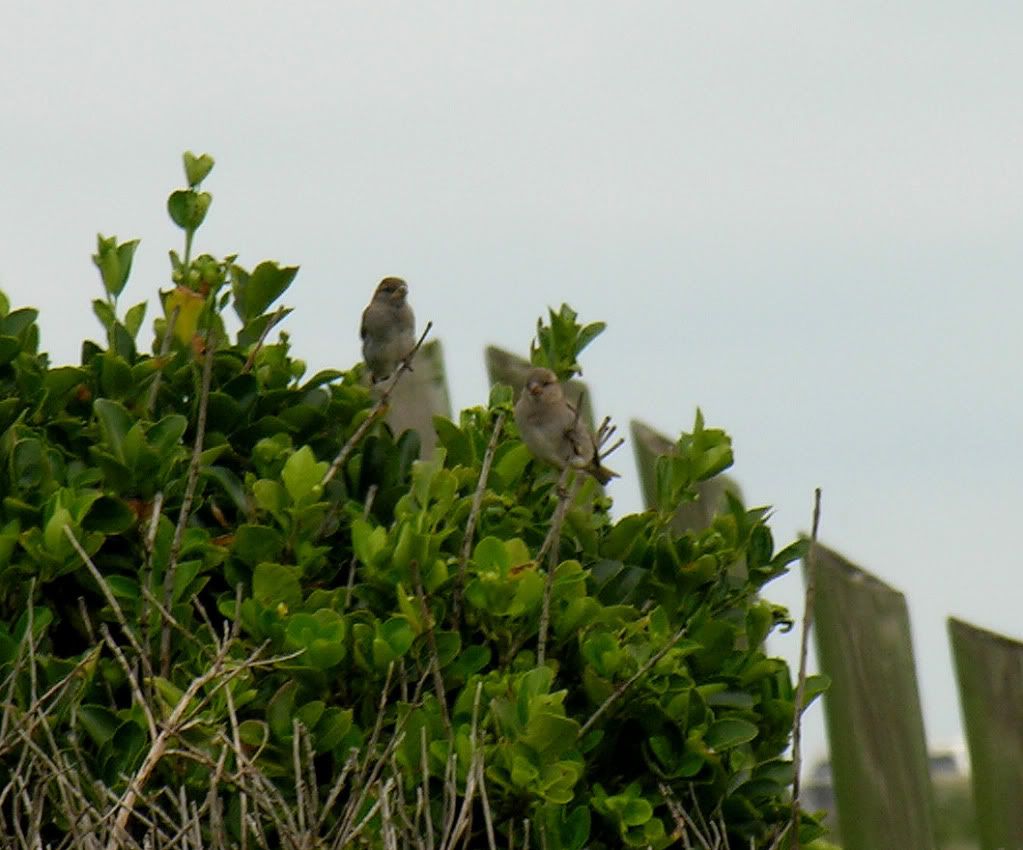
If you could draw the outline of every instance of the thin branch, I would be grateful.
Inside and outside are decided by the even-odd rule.
[[[186,486],[168,558],[168,564],[164,579],[164,592],[163,607],[168,610],[172,610],[174,580],[184,534],[191,510],[199,476],[200,459],[203,451],[215,345],[215,338],[210,334],[204,360],[195,436],[192,456],[188,470]],[[163,621],[161,632],[161,674],[164,678],[169,674],[170,660],[171,624]]]
[[[150,707],[139,686],[137,678],[118,645],[113,639],[105,623],[100,625],[100,630],[104,640],[121,666],[127,678],[134,697],[144,714],[150,734],[150,740],[155,740],[158,736],[155,718]]]
[[[457,577],[453,591],[452,614],[452,627],[456,632],[459,628],[461,612],[462,594],[464,590],[466,572],[473,541],[491,468],[498,442],[505,420],[505,412],[501,411],[497,416],[491,437],[484,455],[480,474],[467,522],[460,553]]]
[[[705,850],[709,850],[706,841],[697,828],[695,822],[687,816],[680,802],[671,791],[670,787],[663,781],[659,781],[658,786],[663,798],[677,826],[672,838],[681,838],[685,850],[692,850],[692,845],[689,839],[690,825]]]
[[[160,358],[166,357],[169,352],[176,324],[180,311],[180,307],[175,305],[167,322],[159,353]],[[147,415],[151,414],[155,406],[162,377],[162,368],[157,371],[147,399],[145,410]]]
[[[593,726],[599,718],[651,669],[686,635],[689,626],[682,626],[669,640],[662,648],[648,659],[628,680],[617,687],[595,711],[581,728],[577,737],[581,739]]]
[[[256,358],[271,330],[290,313],[289,309],[281,305],[271,317],[258,338],[241,371],[241,375],[247,373],[253,368]]]
[[[82,545],[77,539],[69,525],[65,524],[62,529],[75,550],[97,583],[123,632],[131,644],[148,678],[152,678],[153,674],[149,659],[133,630],[129,625],[121,608],[108,584]]]
[[[118,812],[106,850],[117,850],[126,835],[125,828],[145,785],[156,766],[166,753],[170,739],[180,731],[186,715],[189,711],[197,712],[219,690],[225,687],[239,674],[257,665],[257,659],[267,644],[260,645],[245,659],[224,675],[202,699],[192,702],[201,689],[221,675],[228,654],[233,644],[229,641],[225,641],[207,672],[194,678],[172,710],[157,738],[148,751],[142,763],[130,781],[127,789],[117,802],[113,810]],[[283,656],[267,660],[262,663],[278,662]],[[301,653],[293,653],[290,657]]]
[[[800,850],[799,830],[801,813],[800,786],[801,752],[801,718],[804,708],[809,634],[813,619],[815,600],[817,545],[821,500],[821,490],[818,486],[815,491],[813,516],[810,546],[807,558],[807,580],[804,605],[804,614],[800,647],[800,661],[794,714],[793,735],[793,829],[792,840],[794,850]]]
[[[416,594],[420,605],[430,656],[430,666],[432,673],[436,695],[440,707],[442,720],[449,736],[453,739],[453,730],[448,710],[444,682],[440,667],[439,653],[436,641],[433,618],[426,599],[418,563],[414,558],[410,565]]]
[[[422,334],[416,344],[405,358],[401,362],[390,377],[384,382],[382,390],[377,400],[366,417],[340,450],[321,481],[321,486],[325,486],[333,479],[364,436],[376,421],[383,414],[390,396],[402,375],[411,369],[411,363],[432,328],[432,322],[428,322]]]
[[[577,479],[573,479],[571,486],[566,486],[571,467],[566,465],[561,474],[557,487],[559,500],[554,513],[549,531],[536,560],[538,566],[542,564],[546,555],[550,552],[550,562],[547,567],[539,625],[539,631],[537,655],[537,665],[542,667],[545,662],[547,638],[549,627],[551,600],[562,526],[573,496]]]

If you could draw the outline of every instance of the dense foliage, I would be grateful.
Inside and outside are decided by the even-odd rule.
[[[274,308],[298,270],[266,261],[247,271],[234,257],[192,256],[193,239],[211,203],[201,186],[213,159],[186,155],[187,187],[170,195],[168,212],[185,233],[185,252],[171,255],[173,286],[162,294],[150,352],[138,345],[147,303],[121,309],[137,242],[100,237],[95,257],[106,295],[93,303],[105,339],[83,344],[80,366],[52,366],[40,349],[36,310],[0,303],[0,672],[5,709],[0,744],[0,830],[70,846],[85,833],[168,847],[187,833],[197,846],[507,846],[533,844],[554,850],[667,846],[697,833],[735,847],[771,847],[788,824],[793,687],[787,665],[764,654],[765,638],[788,617],[758,592],[800,554],[799,543],[776,552],[763,508],[748,510],[733,497],[709,528],[680,534],[670,522],[675,508],[733,462],[730,440],[700,419],[658,466],[659,510],[614,519],[608,498],[590,478],[580,482],[556,540],[546,658],[536,658],[548,568],[539,556],[560,497],[557,473],[535,462],[514,432],[511,389],[497,384],[487,404],[435,423],[440,447],[422,462],[416,433],[391,434],[381,418],[382,400],[364,381],[362,366],[307,376],[286,335],[269,339],[286,310]],[[564,308],[541,324],[531,356],[567,377],[578,370],[578,354],[601,330]],[[804,816],[804,843],[820,831]]]

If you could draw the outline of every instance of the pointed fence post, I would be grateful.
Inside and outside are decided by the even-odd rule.
[[[831,687],[825,694],[825,710],[842,845],[847,850],[936,850],[935,817],[926,743],[913,656],[908,610],[903,594],[819,543],[816,549],[816,595],[814,627],[820,669],[831,678]]]
[[[439,340],[432,340],[425,343],[414,359],[412,371],[405,373],[396,384],[389,402],[386,420],[395,435],[410,429],[419,432],[421,444],[421,457],[426,460],[431,457],[437,441],[433,420],[434,415],[451,416],[451,406],[447,386],[442,347]]]
[[[725,503],[725,493],[730,492],[742,501],[742,489],[729,475],[719,475],[697,485],[698,497],[696,501],[679,506],[673,521],[673,527],[678,532],[701,530],[709,526],[714,516],[720,512]],[[639,471],[644,502],[648,509],[657,507],[656,462],[659,456],[671,453],[674,449],[674,442],[639,420],[634,419],[629,422],[636,464]]]
[[[982,850],[1023,850],[1023,643],[950,617],[948,625],[959,688],[961,707],[969,750],[978,828]]]

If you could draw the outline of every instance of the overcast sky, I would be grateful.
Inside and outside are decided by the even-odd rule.
[[[610,327],[583,357],[597,409],[625,424],[634,415],[671,434],[691,425],[696,406],[735,438],[737,476],[750,503],[773,505],[779,545],[808,528],[813,487],[823,487],[822,539],[908,594],[930,742],[942,743],[962,735],[944,620],[948,613],[1023,638],[1018,527],[1023,411],[1020,389],[1023,239],[1023,11],[1009,3],[590,3],[566,3],[5,3],[0,14],[0,285],[15,304],[40,306],[44,345],[58,362],[77,362],[80,340],[100,333],[88,305],[101,289],[90,259],[97,231],[142,239],[125,304],[168,285],[167,251],[182,240],[165,213],[165,195],[182,184],[181,151],[210,152],[218,162],[206,186],[215,198],[197,250],[238,254],[246,266],[270,257],[302,268],[285,301],[297,309],[285,326],[310,367],[347,366],[359,358],[358,315],[382,275],[403,275],[420,322],[432,319],[445,347],[452,397],[457,408],[486,399],[482,349],[489,342],[525,353],[538,315],[566,300],[587,320],[606,319]],[[642,507],[629,446],[615,460],[624,477],[611,490],[621,514]],[[773,585],[772,597],[801,611],[800,579],[795,574]],[[811,711],[810,756],[824,751],[820,707]],[[795,659],[795,637],[773,645]]]

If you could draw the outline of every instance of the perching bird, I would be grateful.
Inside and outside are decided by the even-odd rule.
[[[386,277],[379,283],[369,304],[362,314],[360,333],[363,343],[363,357],[371,373],[374,383],[383,380],[392,374],[402,360],[411,353],[416,344],[414,315],[406,300],[408,288],[404,280],[394,277]]]
[[[524,388],[514,410],[516,422],[523,440],[534,456],[561,469],[569,465],[589,473],[602,484],[606,484],[616,473],[600,465],[597,445],[588,427],[577,415],[576,410],[565,398],[563,390],[554,372],[538,366],[528,372]]]

